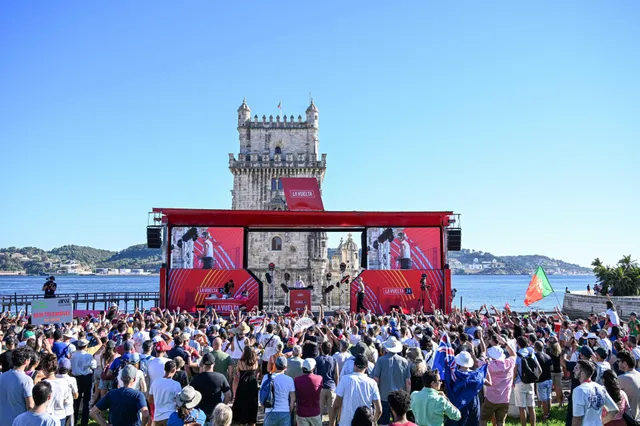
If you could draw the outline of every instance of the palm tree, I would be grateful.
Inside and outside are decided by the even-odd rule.
[[[602,287],[602,294],[607,294],[610,287],[613,287],[615,296],[633,296],[640,295],[640,268],[637,261],[632,260],[631,255],[626,255],[613,267],[604,265],[598,257],[592,263],[594,276],[595,275]]]

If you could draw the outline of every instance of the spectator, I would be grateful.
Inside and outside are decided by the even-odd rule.
[[[330,419],[329,426],[335,426],[338,412],[340,412],[340,426],[350,426],[355,412],[358,407],[364,406],[369,407],[374,406],[374,421],[377,422],[382,413],[382,406],[380,400],[380,394],[377,383],[365,374],[369,361],[363,353],[360,353],[355,356],[353,361],[354,367],[354,372],[344,377],[340,380],[336,389],[336,396],[333,407],[330,414]],[[386,380],[387,376],[383,379]]]
[[[626,426],[626,422],[623,418],[624,412],[628,409],[629,405],[628,398],[625,392],[620,389],[617,375],[612,370],[608,370],[603,373],[603,380],[604,386],[607,392],[615,402],[618,408],[618,413],[603,411],[602,424],[610,426]]]
[[[246,424],[255,426],[257,421],[258,401],[258,395],[256,391],[258,387],[257,381],[257,377],[260,371],[259,360],[254,350],[249,346],[245,346],[243,355],[237,365],[237,378],[236,380],[238,384],[233,406],[233,417],[237,423],[245,425]]]
[[[301,346],[295,345],[292,349],[292,356],[288,360],[286,374],[294,379],[299,376],[303,374],[302,369],[302,365],[304,360],[300,357],[302,350]]]
[[[551,373],[553,389],[556,394],[556,400],[561,408],[564,400],[563,396],[562,383],[562,348],[556,336],[552,334],[549,340],[549,345],[546,352],[551,358],[552,362],[552,368]]]
[[[535,352],[535,356],[541,368],[541,373],[536,383],[538,399],[542,406],[543,410],[543,421],[548,421],[549,413],[551,402],[551,395],[553,383],[551,375],[553,366],[553,362],[550,356],[544,352],[544,344],[540,341],[536,341],[534,345]]]
[[[69,375],[71,368],[71,361],[67,358],[61,358],[58,363],[58,368],[56,378],[66,382],[73,398],[72,400],[65,400],[65,404],[64,406],[66,418],[65,424],[69,426],[75,426],[74,407],[74,401],[78,399],[78,387],[76,378]]]
[[[517,352],[516,363],[516,375],[514,391],[515,401],[515,405],[519,408],[520,414],[521,425],[526,426],[527,413],[527,409],[531,426],[535,426],[536,420],[535,416],[534,395],[534,387],[535,379],[523,376],[524,369],[533,372],[536,378],[540,376],[541,370],[540,366],[533,352],[528,347],[528,341],[522,336],[517,338],[517,344],[519,348]],[[523,382],[524,378],[528,383]],[[528,364],[523,367],[524,363]]]
[[[338,367],[338,371],[342,372],[342,369],[347,359],[348,359],[352,356],[348,351],[349,347],[349,343],[345,340],[339,340],[339,352],[335,353],[333,356],[337,363]]]
[[[619,369],[625,373],[618,377],[620,388],[627,394],[629,405],[629,413],[636,421],[640,421],[640,372],[635,370],[636,365],[636,361],[630,353],[626,351],[618,353],[617,357],[619,361]]]
[[[136,370],[136,380],[132,388],[139,391],[146,395],[148,391],[147,385],[145,380],[144,373],[138,368],[140,363],[140,354],[133,352],[129,352],[120,357],[121,361],[123,367],[127,365],[132,365]],[[118,381],[118,387],[123,387],[124,385],[122,379],[122,370],[121,368],[117,375]]]
[[[374,415],[374,411],[368,406],[360,406],[355,410],[353,418],[351,422],[351,426],[375,426],[376,424]]]
[[[270,358],[277,352],[277,345],[281,342],[280,337],[276,335],[273,331],[273,325],[269,323],[266,327],[266,332],[262,335],[260,343],[264,351],[263,355],[262,360],[261,370],[263,375],[268,373],[268,366]]]
[[[382,407],[382,414],[377,424],[384,425],[388,425],[391,421],[391,414],[389,405],[387,399],[389,392],[400,389],[411,390],[411,375],[409,365],[407,360],[399,355],[402,350],[402,344],[393,336],[387,339],[384,344],[385,355],[378,359],[373,370],[372,377],[378,384]]]
[[[395,419],[391,426],[417,426],[416,424],[407,420],[407,413],[411,407],[411,395],[404,390],[396,390],[389,393],[388,400],[393,418]]]
[[[223,375],[229,383],[233,379],[231,376],[232,369],[231,362],[231,357],[227,354],[221,350],[222,344],[222,340],[217,336],[212,343],[212,349],[213,349],[211,353],[214,358],[214,371]]]
[[[284,355],[282,351],[283,351],[284,347],[283,342],[279,341],[276,346],[276,351],[270,358],[267,367],[267,372],[272,373],[276,372],[275,360]]]
[[[171,414],[168,420],[167,426],[184,426],[185,424],[192,425],[196,424],[203,426],[206,421],[206,416],[204,412],[196,407],[200,402],[202,398],[201,393],[197,391],[191,386],[185,386],[182,390],[176,397],[176,401],[175,402],[177,411]]]
[[[632,336],[636,337],[640,335],[640,321],[637,317],[637,313],[634,311],[629,314],[629,319],[627,324],[629,331],[629,335]]]
[[[101,364],[103,367],[103,371],[101,375],[99,384],[98,388],[100,392],[100,397],[104,397],[108,391],[110,391],[113,387],[113,381],[109,377],[109,371],[113,363],[118,356],[115,350],[116,346],[115,342],[111,340],[107,342],[104,353],[101,356]]]
[[[166,355],[170,348],[166,342],[160,340],[155,346],[156,358],[152,359],[148,364],[148,371],[150,386],[155,382],[153,381],[163,378],[165,373],[164,366],[170,359],[166,357]]]
[[[316,366],[316,362],[313,358],[309,358],[304,361],[302,368],[302,374],[294,379],[294,383],[297,400],[297,404],[296,417],[298,426],[322,426],[321,397],[323,386],[323,377],[312,373]]]
[[[149,402],[154,404],[154,426],[166,426],[170,416],[175,410],[175,398],[181,391],[181,387],[179,383],[173,380],[176,370],[176,364],[174,360],[170,360],[165,363],[164,367],[165,373],[164,377],[153,382],[149,391]],[[137,374],[137,370],[131,366],[126,367],[132,367],[127,371],[135,378]],[[124,382],[124,374],[122,377]]]
[[[185,370],[185,362],[181,357],[177,357],[173,360],[176,362],[176,366],[177,370],[175,374],[172,379],[178,382],[182,388],[188,385],[189,381],[187,374]]]
[[[407,350],[407,358],[409,362],[410,367],[411,381],[411,392],[420,391],[423,387],[422,377],[428,369],[426,362],[424,361],[422,352],[420,348],[412,347]]]
[[[322,414],[328,414],[335,400],[335,392],[336,386],[339,381],[339,375],[337,363],[335,359],[331,355],[332,346],[330,342],[326,341],[321,344],[321,349],[322,355],[316,358],[316,374],[322,377],[323,383],[320,398],[320,405]]]
[[[80,426],[88,426],[89,411],[89,407],[91,395],[93,372],[97,366],[96,360],[87,351],[88,340],[81,339],[76,342],[77,351],[72,354],[71,359],[71,372],[77,381],[78,395],[74,402],[74,417],[76,422],[80,419]],[[82,418],[79,417],[80,409],[82,403]]]
[[[600,425],[604,407],[609,413],[617,413],[618,409],[617,405],[603,386],[590,381],[595,369],[593,363],[580,359],[574,369],[574,375],[581,384],[573,390],[572,402],[573,424],[594,425]]]
[[[487,350],[488,362],[488,373],[491,378],[491,385],[485,387],[484,401],[481,408],[480,422],[482,426],[486,426],[489,421],[495,416],[496,426],[504,426],[509,408],[509,404],[511,396],[513,379],[516,363],[515,353],[501,335],[498,339],[498,343],[503,344],[509,353],[510,357],[506,358],[502,347],[498,346],[492,346]]]
[[[11,426],[15,418],[19,415],[34,407],[34,400],[32,396],[32,392],[34,385],[32,378],[24,374],[25,368],[30,364],[31,355],[32,349],[25,347],[21,347],[12,351],[12,361],[13,369],[0,375],[0,426]]]
[[[48,381],[51,385],[52,391],[51,402],[48,408],[48,413],[60,421],[60,426],[65,426],[66,422],[66,407],[73,405],[73,395],[66,380],[57,378],[56,374],[58,367],[58,360],[54,354],[45,354],[42,358],[40,366],[45,376],[44,380]]]
[[[16,347],[16,341],[15,337],[11,336],[4,337],[4,342],[6,350],[0,356],[0,364],[2,367],[2,373],[8,372],[13,369],[12,359],[12,355],[13,351]]]
[[[219,404],[215,409],[213,413],[213,426],[230,426],[233,419],[232,415],[232,411],[227,405],[223,404]]]
[[[607,350],[602,347],[597,347],[594,351],[594,356],[596,367],[596,383],[603,385],[602,377],[603,373],[608,370],[611,370],[611,365],[605,360],[608,358],[608,354]]]
[[[283,372],[287,369],[287,357],[281,356],[274,361],[276,372],[271,374],[274,388],[274,403],[273,408],[265,408],[264,426],[291,426],[291,414],[293,413],[296,402],[296,397],[294,380]],[[268,375],[264,375],[261,386],[268,379]]]
[[[461,419],[461,413],[440,390],[441,384],[440,375],[438,370],[432,370],[425,373],[422,377],[424,388],[420,391],[411,393],[411,408],[417,424],[423,426],[441,426],[446,418],[456,421]]]
[[[33,386],[33,399],[35,406],[31,409],[17,416],[11,426],[59,426],[59,421],[46,412],[51,399],[52,390],[50,383],[43,381]]]
[[[201,359],[201,372],[191,380],[191,386],[202,395],[202,401],[196,406],[205,413],[207,421],[210,421],[214,410],[217,405],[222,402],[226,404],[231,400],[231,388],[226,378],[220,373],[214,372],[215,358],[212,353],[207,353]]]
[[[149,413],[144,396],[140,391],[133,389],[137,374],[136,370],[132,365],[127,365],[122,370],[122,378],[124,386],[115,390],[108,392],[106,396],[99,401],[90,411],[90,416],[97,422],[99,426],[131,426],[138,425],[139,415],[142,417],[142,425],[147,425],[149,422]],[[109,409],[109,423],[105,421],[101,412]]]

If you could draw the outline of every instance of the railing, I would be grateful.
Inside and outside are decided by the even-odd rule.
[[[114,302],[118,305],[120,310],[124,312],[129,312],[129,304],[132,303],[131,310],[140,309],[147,309],[159,306],[160,292],[97,292],[95,293],[74,293],[56,294],[56,298],[67,298],[71,299],[74,310],[107,310]],[[45,298],[43,294],[19,294],[15,293],[14,295],[4,295],[0,296],[0,301],[2,312],[14,310],[17,314],[22,308],[28,315],[32,301]]]

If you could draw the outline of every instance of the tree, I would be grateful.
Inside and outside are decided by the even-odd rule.
[[[592,262],[593,272],[602,288],[601,293],[604,295],[608,294],[609,288],[613,288],[613,292],[614,296],[636,296],[640,295],[640,267],[637,262],[631,259],[631,255],[626,255],[613,266],[604,265],[598,257]]]

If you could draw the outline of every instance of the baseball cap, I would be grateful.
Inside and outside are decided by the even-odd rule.
[[[593,350],[590,347],[586,346],[582,346],[580,350],[580,354],[585,357],[589,358],[593,356],[594,354]]]
[[[354,356],[354,366],[359,368],[363,368],[368,367],[368,360],[366,356],[362,353],[360,353]]]
[[[112,340],[109,340],[106,345],[107,347],[111,348],[115,348],[116,346],[116,342]]]
[[[215,358],[212,353],[207,353],[202,356],[201,363],[203,365],[214,365],[215,363]]]
[[[276,368],[281,369],[283,369],[287,367],[287,361],[286,357],[282,356],[281,356],[277,358],[275,364],[276,362]]]
[[[25,331],[23,335],[24,338],[27,339],[35,336],[35,333],[33,331],[29,330],[27,331]]]
[[[84,339],[80,339],[75,343],[78,349],[83,348],[84,348],[88,345],[88,341]]]
[[[127,352],[133,350],[134,346],[133,342],[129,340],[128,340],[123,344],[123,348],[125,352]]]
[[[168,344],[164,341],[159,341],[161,342],[156,343],[155,347],[155,351],[158,352],[166,352],[170,350],[170,348]]]
[[[58,362],[58,367],[61,368],[68,370],[71,369],[71,363],[69,359],[65,357],[62,357]]]
[[[315,359],[311,358],[306,358],[303,363],[302,368],[304,371],[312,372],[314,369],[316,365],[316,363]]]
[[[124,379],[130,379],[135,378],[137,374],[137,370],[134,366],[130,365],[126,365],[121,371],[121,378]]]
[[[637,313],[634,311],[633,311],[628,315],[637,317]]]
[[[600,357],[606,360],[608,353],[605,349],[601,347],[597,347],[595,350],[595,353]]]
[[[139,354],[134,352],[135,353],[126,353],[122,355],[122,358],[124,362],[134,364],[140,361],[140,357]]]

